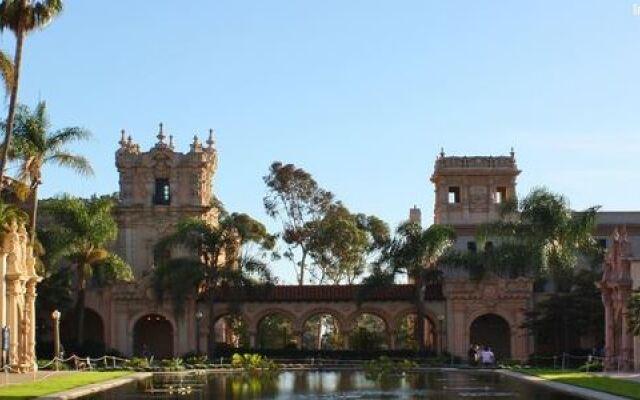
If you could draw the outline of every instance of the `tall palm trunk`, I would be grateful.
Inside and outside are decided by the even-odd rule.
[[[6,168],[9,150],[11,143],[16,109],[19,85],[20,70],[22,58],[23,44],[25,34],[21,23],[20,22],[16,34],[16,48],[14,58],[14,81],[12,85],[5,135],[4,147],[2,151],[2,156],[0,160],[0,189],[3,189],[2,177]],[[22,11],[26,8],[27,0],[21,0],[20,6]]]
[[[423,307],[424,303],[424,280],[423,271],[418,271],[415,281],[414,298],[417,313],[416,330],[416,339],[418,343],[418,348],[421,353],[426,350],[425,344],[424,325],[425,312]]]
[[[30,236],[32,247],[35,242],[36,236],[37,213],[38,205],[38,189],[40,183],[36,182],[33,187],[32,192],[32,206],[30,220]]]
[[[77,330],[77,346],[80,347],[84,344],[84,331],[85,309],[85,299],[86,289],[84,269],[85,267],[82,263],[78,267],[78,283],[76,308]]]
[[[209,360],[213,361],[215,357],[216,350],[216,346],[215,329],[216,321],[214,317],[215,315],[215,303],[212,295],[209,304],[208,339],[208,347],[207,351]]]

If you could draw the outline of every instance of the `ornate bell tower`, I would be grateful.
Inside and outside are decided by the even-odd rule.
[[[446,156],[442,150],[436,161],[433,174],[430,181],[434,183],[435,189],[434,222],[440,224],[455,225],[474,225],[497,219],[500,204],[515,196],[516,180],[521,171],[517,169],[513,149],[509,156]]]
[[[133,268],[135,275],[139,276],[154,264],[153,247],[161,237],[165,236],[179,220],[189,217],[198,217],[215,224],[218,217],[218,211],[213,202],[212,182],[217,164],[217,152],[214,146],[213,130],[209,130],[209,137],[204,147],[196,135],[188,153],[175,152],[172,134],[167,144],[163,127],[160,123],[157,143],[148,152],[142,152],[139,145],[133,142],[131,136],[126,137],[124,129],[116,155],[116,164],[119,174],[119,202],[116,211],[116,217],[119,228],[117,251]]]

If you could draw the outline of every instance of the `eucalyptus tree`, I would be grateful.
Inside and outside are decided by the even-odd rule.
[[[273,162],[269,169],[269,173],[262,178],[267,186],[267,193],[263,200],[266,212],[270,217],[281,220],[283,228],[282,238],[289,248],[283,255],[295,264],[298,284],[303,286],[305,279],[305,273],[309,268],[308,260],[313,232],[310,228],[312,224],[321,220],[332,204],[334,197],[332,193],[322,188],[318,184],[308,172],[291,164],[283,164],[279,162]]]
[[[376,217],[363,214],[352,214],[341,202],[330,206],[321,220],[307,223],[307,229],[310,233],[309,250],[313,263],[312,273],[320,284],[327,282],[334,284],[344,283],[353,284],[365,271],[370,261],[370,255],[374,254],[389,242],[389,228],[383,221]]]
[[[18,94],[24,42],[26,35],[38,29],[42,29],[54,19],[63,9],[62,0],[1,0],[0,5],[0,31],[11,30],[14,34],[16,39],[10,95],[4,144],[0,158],[0,177],[4,174],[8,157],[8,153],[11,146],[15,114],[18,103]],[[3,184],[0,180],[0,189]]]
[[[109,276],[113,276],[120,280],[131,280],[133,276],[129,265],[115,254],[108,250],[108,246],[117,238],[117,226],[112,215],[114,203],[110,197],[94,197],[88,200],[66,196],[48,200],[43,209],[47,216],[51,219],[51,223],[47,225],[48,235],[55,236],[58,243],[64,243],[63,247],[57,251],[62,261],[68,263],[75,271],[76,296],[75,311],[77,326],[77,345],[82,346],[84,342],[84,332],[85,298],[88,281],[98,269],[106,269]]]
[[[71,169],[81,175],[93,175],[93,170],[89,162],[84,156],[74,154],[65,147],[78,141],[85,140],[91,137],[91,133],[85,129],[78,127],[67,127],[51,132],[51,125],[47,111],[46,103],[42,101],[37,104],[36,108],[32,112],[26,105],[20,105],[17,110],[14,127],[14,145],[12,150],[9,154],[11,158],[19,161],[18,180],[30,188],[31,211],[30,222],[31,228],[30,232],[32,241],[34,241],[36,232],[38,204],[38,189],[42,182],[42,170],[45,165],[52,164]]]
[[[177,225],[174,232],[159,241],[155,247],[156,254],[166,254],[173,249],[188,253],[184,256],[171,258],[157,265],[154,272],[154,284],[158,298],[163,299],[166,292],[173,301],[178,312],[187,297],[203,295],[208,298],[209,310],[209,323],[208,356],[213,359],[215,352],[215,294],[220,292],[240,294],[243,287],[269,283],[273,281],[265,260],[275,243],[275,237],[269,234],[264,225],[246,214],[237,213],[223,214],[216,225],[197,218],[191,218],[180,221]],[[257,250],[250,248],[257,245]]]

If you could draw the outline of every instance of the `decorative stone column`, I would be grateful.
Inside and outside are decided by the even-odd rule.
[[[35,260],[32,247],[29,243],[29,236],[24,225],[13,222],[6,226],[0,235],[0,329],[6,326],[9,331],[9,341],[8,345],[9,357],[8,361],[12,372],[27,372],[36,369],[35,342],[35,309],[36,285],[41,279],[35,272]]]

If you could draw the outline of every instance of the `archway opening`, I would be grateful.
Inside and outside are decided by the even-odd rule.
[[[419,346],[418,342],[419,338],[419,327],[417,314],[413,313],[405,316],[399,322],[397,333],[396,349],[413,350],[418,350]],[[424,341],[425,349],[429,351],[437,351],[437,332],[436,325],[430,318],[425,316],[423,325],[424,333]]]
[[[173,328],[170,322],[164,316],[157,314],[148,314],[138,319],[134,326],[134,354],[138,356],[148,357],[152,357],[156,359],[167,359],[173,357]]]
[[[302,348],[306,350],[336,350],[342,348],[342,341],[339,334],[339,326],[337,318],[330,314],[324,313],[320,313],[312,316],[306,320],[303,327]]]
[[[470,330],[470,338],[471,344],[483,347],[487,346],[491,348],[495,355],[496,359],[507,359],[511,357],[511,333],[509,323],[503,318],[495,314],[484,314],[475,319],[471,325]]]
[[[296,339],[293,333],[293,324],[291,320],[282,314],[274,313],[266,316],[259,321],[257,331],[259,348],[264,349],[272,349],[297,348]]]
[[[362,351],[381,350],[385,350],[389,348],[388,341],[388,334],[386,325],[383,319],[375,314],[367,313],[362,313],[354,322],[354,327],[349,339],[350,346],[352,350]]]
[[[104,324],[101,316],[95,311],[89,308],[84,308],[84,339],[85,343],[99,343],[104,345]],[[72,312],[65,316],[61,319],[60,330],[61,337],[66,341],[71,343],[75,343],[77,338],[77,319],[76,314]]]
[[[217,349],[228,348],[245,348],[249,347],[249,337],[246,322],[240,315],[234,314],[229,314],[218,318],[215,324],[214,330],[216,345]]]

